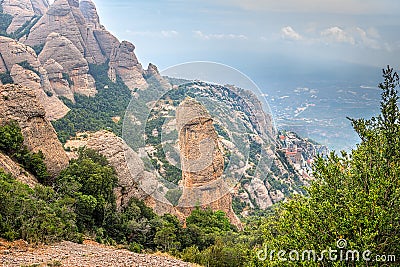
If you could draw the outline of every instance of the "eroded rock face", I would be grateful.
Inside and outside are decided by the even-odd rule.
[[[46,118],[49,120],[55,120],[59,119],[63,117],[68,113],[70,109],[55,95],[50,85],[49,84],[46,92],[42,86],[41,79],[38,74],[30,70],[26,70],[16,63],[12,68],[10,74],[13,79],[14,83],[30,88],[34,91],[39,101],[45,108],[46,114]]]
[[[1,153],[0,154],[0,169],[1,169],[6,173],[10,173],[14,178],[23,183],[26,184],[32,188],[36,185],[38,184],[38,182],[36,178],[32,175],[24,170],[20,165],[7,156]]]
[[[250,183],[251,184],[246,184],[245,187],[247,191],[250,194],[251,198],[255,200],[260,209],[265,209],[273,205],[273,201],[272,201],[268,190],[264,184],[261,180],[257,178],[253,178]]]
[[[141,89],[145,89],[149,86],[144,78],[144,71],[141,65],[138,61],[136,56],[134,52],[135,47],[131,42],[124,41],[116,47],[114,47],[110,57],[109,70],[109,76],[112,81],[116,82],[116,76],[119,75],[127,86],[132,90],[136,88]]]
[[[165,79],[161,76],[156,65],[149,63],[147,70],[145,72],[145,77],[147,81],[149,84],[153,84],[157,86],[161,86],[163,88],[167,90],[172,88],[171,84]]]
[[[88,26],[94,29],[100,29],[100,20],[94,3],[90,0],[82,0],[80,3],[80,10]]]
[[[138,154],[131,149],[123,140],[112,133],[107,131],[100,131],[95,133],[86,133],[78,135],[78,140],[71,140],[66,143],[65,147],[75,148],[84,147],[92,149],[98,152],[107,158],[111,166],[114,167],[118,176],[118,185],[115,190],[117,206],[119,208],[126,206],[132,197],[141,199],[158,214],[162,215],[166,213],[176,214],[174,207],[160,194],[157,193],[158,185],[157,179],[152,173],[145,171],[144,165]],[[70,158],[78,156],[73,153]]]
[[[60,96],[65,97],[71,100],[72,101],[74,101],[74,95],[70,87],[69,83],[65,78],[63,73],[66,73],[66,70],[64,70],[63,66],[57,62],[53,59],[50,59],[43,63],[43,67],[47,72],[48,78],[52,88],[57,96]]]
[[[37,152],[42,151],[45,157],[45,163],[51,175],[54,176],[58,175],[68,164],[69,160],[61,144],[58,139],[55,131],[51,124],[45,117],[45,111],[43,107],[39,102],[34,91],[32,89],[18,85],[2,85],[0,88],[0,124],[12,120],[16,121],[21,128],[24,139],[24,143],[30,151]]]
[[[4,37],[0,37],[0,53],[1,57],[0,72],[10,72],[13,79],[14,83],[20,84],[33,89],[41,104],[45,107],[46,113],[46,118],[50,120],[56,120],[63,117],[68,113],[69,109],[64,103],[55,96],[46,72],[40,65],[40,63],[34,51],[30,47],[9,38]],[[24,62],[27,62],[32,69],[31,70],[25,69],[19,65]]]
[[[51,33],[47,38],[46,44],[39,56],[40,62],[48,62],[48,60],[52,59],[59,63],[70,77],[73,82],[71,86],[73,92],[89,96],[94,96],[97,92],[95,86],[95,82],[93,78],[89,73],[89,68],[88,63],[79,50],[70,40],[57,33]]]
[[[37,58],[35,51],[30,47],[16,41],[10,38],[0,36],[0,55],[1,53],[0,62],[1,60],[0,67],[0,72],[4,72],[11,71],[11,68],[16,64],[26,61],[34,68],[39,71],[40,64]]]
[[[222,153],[219,148],[218,137],[213,125],[213,121],[204,106],[192,99],[185,99],[177,109],[177,128],[179,135],[179,141],[182,169],[183,193],[179,201],[177,209],[183,213],[185,217],[188,217],[198,204],[203,207],[209,207],[214,210],[220,210],[224,211],[232,223],[240,228],[241,224],[239,220],[232,209],[232,198],[229,187],[222,178],[224,167],[224,158]]]
[[[106,61],[106,57],[103,55],[91,29],[91,25],[88,25],[79,7],[79,1],[65,0],[56,0],[50,7],[40,20],[35,24],[27,38],[26,43],[31,46],[45,44],[47,36],[53,32],[56,32],[68,39],[73,43],[82,55],[90,63],[101,64]]]
[[[7,33],[12,33],[14,32],[24,25],[24,23],[29,21],[35,16],[40,16],[44,14],[47,10],[49,6],[48,0],[3,0],[2,3],[3,8],[3,12],[12,16],[13,16],[13,20],[7,30]]]

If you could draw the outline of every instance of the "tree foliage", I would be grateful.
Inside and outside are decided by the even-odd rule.
[[[34,153],[30,152],[23,143],[24,141],[21,130],[17,122],[11,121],[0,127],[0,151],[11,157],[19,163],[27,170],[37,177],[39,181],[45,184],[51,184],[50,178],[51,178],[47,170],[47,168],[44,162],[44,156],[42,152]]]
[[[389,67],[383,71],[384,82],[378,86],[382,89],[381,114],[370,119],[351,119],[352,126],[361,138],[361,143],[349,155],[344,152],[339,156],[332,152],[327,160],[319,158],[314,167],[315,182],[307,189],[308,197],[295,197],[277,209],[275,216],[266,221],[263,226],[266,247],[270,249],[292,251],[314,250],[321,252],[329,248],[337,249],[337,240],[344,238],[347,242],[347,249],[356,250],[361,252],[368,250],[372,252],[371,260],[377,255],[400,255],[400,149],[400,114],[398,104],[398,94],[399,76]],[[275,256],[274,261],[262,262],[267,266],[321,266],[314,262],[281,262]],[[372,262],[359,261],[343,262],[333,262],[326,259],[320,263],[324,266],[366,266],[374,266]]]

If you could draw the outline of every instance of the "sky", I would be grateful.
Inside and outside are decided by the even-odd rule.
[[[263,0],[155,0],[137,1],[125,0],[95,0],[102,24],[120,39],[130,41],[135,44],[137,57],[146,66],[150,61],[162,69],[177,64],[190,61],[215,61],[232,66],[252,76],[258,76],[263,72],[281,73],[285,69],[298,75],[314,74],[325,68],[327,72],[340,71],[342,65],[353,66],[369,66],[381,68],[389,64],[398,69],[400,62],[400,0],[281,0],[277,1]]]

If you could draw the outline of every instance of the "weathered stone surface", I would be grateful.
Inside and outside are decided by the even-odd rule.
[[[26,184],[32,188],[38,183],[37,179],[32,175],[24,170],[20,165],[7,156],[1,153],[0,154],[0,169],[2,169],[5,173],[9,173],[15,178],[19,181],[25,184]]]
[[[116,76],[119,75],[128,87],[128,88],[132,90],[136,88],[141,89],[145,89],[149,86],[144,78],[144,71],[141,65],[138,61],[136,56],[134,52],[135,47],[131,42],[124,41],[118,46],[114,47],[110,57],[110,61],[109,65],[110,67],[109,72],[109,76],[112,81],[116,81]]]
[[[20,85],[4,85],[0,87],[0,123],[12,120],[17,121],[21,128],[24,139],[24,143],[30,151],[37,152],[42,151],[45,157],[45,163],[47,166],[50,173],[54,176],[58,175],[68,164],[69,160],[61,144],[58,139],[55,131],[51,124],[45,117],[45,111],[43,107],[39,102],[35,94],[34,90]]]
[[[256,201],[256,203],[259,207],[261,209],[265,209],[271,206],[272,206],[273,203],[269,194],[268,190],[264,184],[261,180],[257,178],[253,178],[250,183],[245,185],[245,189],[249,192],[251,198]]]
[[[152,173],[145,171],[143,163],[138,154],[131,149],[123,140],[112,133],[107,131],[101,131],[94,133],[84,133],[78,135],[78,139],[68,141],[65,145],[65,147],[75,148],[84,147],[92,149],[105,156],[108,160],[110,165],[114,167],[118,176],[118,185],[115,190],[117,206],[119,208],[127,205],[130,199],[133,197],[141,199],[159,215],[167,213],[175,214],[176,213],[172,205],[165,203],[170,203],[162,195],[156,192],[160,186],[156,178]],[[69,155],[72,158],[78,156],[73,153]]]
[[[95,82],[92,76],[88,74],[89,70],[88,63],[82,55],[77,47],[68,39],[57,33],[51,33],[48,37],[45,45],[39,56],[39,60],[44,63],[51,59],[55,60],[57,62],[62,66],[66,73],[68,73],[73,83],[71,87],[73,92],[89,96],[94,96],[97,92],[95,86]]]
[[[10,72],[14,82],[28,87],[34,90],[41,104],[45,107],[46,113],[46,118],[50,120],[54,120],[64,117],[69,110],[56,96],[49,97],[45,92],[49,92],[49,95],[54,94],[52,87],[48,79],[47,73],[41,66],[34,51],[29,47],[12,39],[4,37],[0,37],[0,51],[1,57],[0,72]],[[22,68],[18,63],[24,62],[27,61],[34,71]]]
[[[214,210],[221,210],[225,212],[231,223],[241,228],[241,223],[233,211],[232,206],[232,197],[229,188],[222,178],[224,167],[224,158],[222,153],[219,148],[218,137],[213,125],[213,121],[205,107],[196,101],[188,98],[181,103],[176,112],[177,122],[177,130],[179,134],[179,142],[181,158],[183,187],[183,193],[179,201],[177,209],[187,218],[198,204],[203,207],[209,207]]]
[[[92,28],[93,29],[100,29],[100,20],[94,3],[90,0],[82,0],[80,3],[80,10],[88,26]]]
[[[0,36],[0,58],[2,62],[0,65],[0,72],[12,71],[10,70],[15,64],[20,63],[26,60],[31,66],[37,70],[39,70],[40,64],[37,58],[36,54],[32,48],[9,38]]]
[[[105,26],[101,26],[101,30],[94,30],[93,33],[98,43],[103,54],[109,59],[114,48],[114,47],[118,47],[120,43],[116,37],[114,36],[103,27]]]
[[[50,7],[46,13],[36,24],[32,29],[25,42],[29,45],[33,46],[34,45],[45,44],[47,36],[53,32],[57,32],[71,41],[89,63],[94,63],[99,64],[104,63],[106,59],[101,50],[94,36],[91,26],[87,24],[85,19],[79,7],[79,1],[65,0],[56,0]]]
[[[38,16],[43,15],[47,10],[49,5],[47,0],[3,0],[2,3],[3,8],[3,12],[12,16],[13,16],[13,20],[7,30],[8,33],[12,33],[19,29],[26,22],[31,20],[35,15]]]
[[[42,88],[41,78],[34,72],[30,70],[26,70],[16,63],[12,68],[10,73],[13,79],[14,83],[30,88],[34,91],[40,103],[44,106],[46,113],[46,118],[49,120],[55,120],[59,119],[63,117],[68,113],[70,109],[51,91],[47,91],[48,93]],[[52,90],[51,87],[47,90]]]
[[[43,63],[43,67],[47,72],[48,78],[52,88],[57,96],[60,96],[65,97],[71,100],[72,101],[74,101],[74,95],[67,80],[65,79],[64,78],[63,73],[66,73],[66,69],[65,71],[62,65],[57,62],[53,59],[50,59]]]
[[[157,86],[161,86],[163,88],[167,90],[172,88],[172,85],[165,79],[161,76],[156,65],[149,63],[147,70],[145,70],[145,77],[147,81],[149,84],[153,84]]]

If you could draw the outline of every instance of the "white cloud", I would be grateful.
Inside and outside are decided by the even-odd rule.
[[[347,43],[354,45],[355,44],[355,40],[353,36],[350,35],[345,31],[339,27],[335,26],[324,30],[321,33],[321,37],[327,42]]]
[[[148,37],[157,38],[173,38],[178,36],[179,34],[179,32],[174,30],[170,30],[152,31],[135,31],[127,30],[126,32],[131,35],[138,36]]]
[[[282,38],[287,39],[296,40],[302,40],[303,38],[300,34],[295,31],[292,27],[288,26],[281,28],[281,30]]]
[[[246,10],[257,11],[287,12],[316,13],[326,13],[349,14],[375,14],[379,13],[386,14],[396,14],[396,10],[398,11],[400,7],[400,1],[396,0],[383,0],[379,1],[373,0],[323,0],[325,1],[317,0],[281,0],[277,1],[255,0],[212,0],[213,3],[218,2],[228,6],[235,6]]]
[[[380,49],[381,47],[380,43],[369,34],[361,28],[358,27],[355,29],[358,34],[360,38],[360,42],[367,47],[375,49]],[[379,37],[379,33],[377,32],[373,33],[378,37]]]
[[[196,37],[200,39],[207,40],[246,40],[249,38],[245,35],[241,34],[231,34],[233,33],[225,34],[206,34],[201,31],[197,30],[198,31],[193,31],[193,32],[195,36]]]

